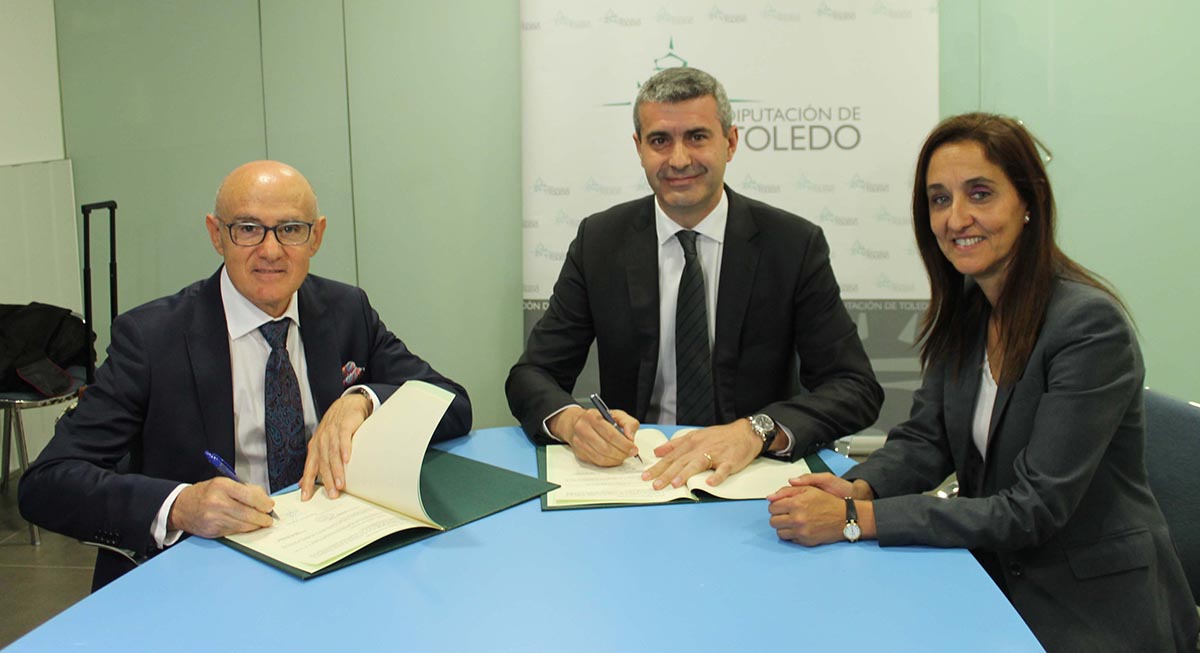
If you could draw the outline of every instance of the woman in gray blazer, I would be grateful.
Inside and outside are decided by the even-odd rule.
[[[884,546],[913,544],[970,548],[1048,651],[1195,651],[1200,621],[1162,515],[1147,483],[1144,459],[1143,364],[1136,337],[1120,301],[1099,278],[1067,257],[1054,242],[1054,197],[1035,141],[1019,123],[1006,117],[976,113],[945,119],[927,138],[917,164],[913,198],[914,233],[931,284],[931,301],[921,325],[923,379],[908,420],[892,429],[885,446],[841,478],[821,473],[796,479],[770,497],[771,524],[782,538],[809,545],[873,537]],[[920,494],[939,485],[952,471],[958,474],[960,497],[948,500]]]

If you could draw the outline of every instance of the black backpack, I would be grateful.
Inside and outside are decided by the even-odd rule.
[[[27,305],[0,304],[0,392],[35,392],[48,397],[62,394],[70,389],[73,379],[64,369],[74,366],[87,366],[95,361],[94,344],[95,336],[80,319],[64,308],[35,302]]]

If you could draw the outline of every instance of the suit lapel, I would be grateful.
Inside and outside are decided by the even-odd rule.
[[[200,289],[198,300],[195,304],[191,326],[184,335],[201,415],[207,448],[228,460],[234,460],[234,417],[231,367],[228,334],[220,288],[220,270]]]
[[[982,329],[974,340],[962,368],[955,371],[947,370],[947,381],[944,391],[944,401],[945,425],[953,455],[958,463],[960,485],[968,490],[966,496],[978,496],[983,474],[982,457],[976,449],[973,438],[973,426],[974,412],[981,383],[980,371],[983,360],[983,349],[985,345],[986,329]],[[986,314],[982,323],[986,324]]]
[[[717,297],[716,325],[712,360],[717,407],[718,422],[728,421],[736,416],[736,375],[742,329],[747,314],[761,248],[754,241],[758,230],[748,205],[726,186],[725,191],[728,198],[728,213]]]
[[[645,416],[648,410],[657,371],[660,328],[657,231],[654,226],[654,195],[640,205],[630,225],[630,232],[623,248],[621,265],[625,268],[632,322],[643,345],[639,354],[636,415]]]
[[[991,452],[995,450],[995,442],[999,433],[999,426],[1006,411],[1016,383],[1007,385],[1000,385],[997,390],[997,394],[990,419],[987,446],[988,458],[991,459]]]
[[[333,327],[336,321],[328,316],[322,319],[326,309],[325,303],[313,287],[311,279],[306,279],[298,293],[298,308],[309,383],[319,420],[343,391],[341,365]],[[366,361],[356,361],[360,366]]]

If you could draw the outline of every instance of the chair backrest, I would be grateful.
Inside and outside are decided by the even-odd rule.
[[[1146,447],[1146,459],[1149,483],[1162,509],[1197,604],[1200,604],[1200,508],[1196,507],[1200,494],[1200,407],[1148,389],[1145,393]]]

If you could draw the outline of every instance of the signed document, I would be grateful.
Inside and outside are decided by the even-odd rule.
[[[667,438],[662,432],[652,429],[640,429],[633,437],[643,462],[631,457],[619,466],[606,468],[579,461],[567,445],[550,445],[545,447],[544,479],[561,487],[546,494],[543,509],[609,505],[657,504],[680,500],[699,501],[698,491],[718,498],[731,500],[760,499],[788,484],[788,479],[813,471],[813,465],[820,465],[819,471],[827,471],[822,462],[812,457],[791,463],[767,458],[757,458],[744,469],[731,476],[718,486],[710,486],[706,481],[714,473],[710,470],[693,476],[680,488],[667,487],[655,491],[651,481],[642,481],[641,473],[659,461],[653,450],[666,442]],[[676,434],[687,433],[687,428]]]
[[[270,527],[225,538],[234,544],[303,572],[313,573],[390,534],[417,528],[443,530],[426,512],[421,496],[421,470],[430,438],[453,399],[453,393],[421,381],[409,381],[402,386],[367,419],[355,433],[351,461],[346,468],[347,487],[338,499],[330,499],[319,489],[308,502],[301,502],[299,490],[274,497],[279,520]]]

